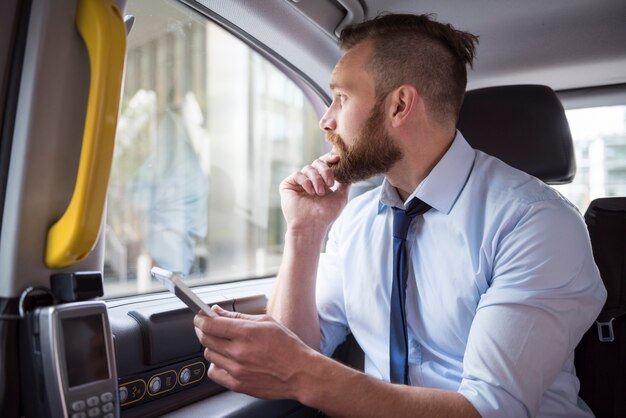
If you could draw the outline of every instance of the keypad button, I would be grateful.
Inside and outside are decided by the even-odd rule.
[[[99,397],[97,396],[92,396],[87,399],[87,404],[89,407],[93,407],[98,405],[100,402]]]
[[[85,402],[82,400],[78,400],[73,402],[72,402],[71,406],[72,410],[77,411],[82,411],[85,407]]]
[[[155,377],[149,381],[149,389],[150,393],[156,393],[160,391],[162,385],[162,381],[159,377]]]
[[[104,414],[103,418],[114,418],[114,414],[113,413],[109,413],[105,415]]]
[[[110,403],[103,404],[102,407],[102,412],[107,413],[113,411],[114,406],[112,402],[108,402]]]
[[[180,380],[182,384],[186,384],[190,381],[191,377],[191,372],[189,368],[185,368],[181,371],[180,376]]]
[[[99,407],[96,407],[89,409],[87,413],[88,413],[88,416],[92,418],[96,417],[100,415],[101,411]]]
[[[129,393],[128,389],[124,386],[123,386],[119,388],[119,392],[120,402],[123,403],[127,400]]]
[[[113,394],[110,392],[104,392],[100,397],[101,401],[104,403],[109,402],[113,400]]]
[[[76,412],[71,415],[71,418],[87,418],[87,414],[86,416],[85,412]]]
[[[142,380],[136,380],[124,384],[123,388],[125,388],[127,392],[126,399],[121,403],[128,404],[139,401],[145,395],[146,389],[146,383]],[[120,388],[120,399],[125,395]]]

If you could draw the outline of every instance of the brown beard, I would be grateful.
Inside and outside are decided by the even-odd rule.
[[[403,156],[402,152],[393,141],[386,131],[384,125],[384,100],[379,100],[375,105],[352,145],[348,146],[338,134],[328,132],[325,139],[334,146],[340,157],[339,161],[331,167],[336,180],[341,183],[348,184],[363,180],[373,176],[387,172]]]

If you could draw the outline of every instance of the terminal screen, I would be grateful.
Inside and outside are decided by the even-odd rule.
[[[84,384],[109,378],[103,322],[101,314],[62,319],[62,329],[65,352],[65,360],[69,387],[76,387]]]

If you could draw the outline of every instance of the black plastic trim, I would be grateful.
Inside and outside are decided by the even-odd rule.
[[[19,322],[16,317],[18,310],[19,298],[0,298],[0,315],[6,318],[0,320],[0,365],[0,417],[11,418],[15,418],[19,416],[18,414],[20,378],[19,362],[18,329]]]
[[[202,350],[193,331],[193,312],[174,296],[168,293],[160,293],[134,296],[127,298],[107,301],[109,319],[114,338],[118,372],[118,377],[121,382],[127,382],[153,374],[179,364],[202,356]],[[195,292],[208,304],[217,304],[226,309],[251,314],[264,313],[266,303],[272,280],[262,280],[208,285],[194,288]],[[176,411],[204,398],[208,399],[226,390],[206,378],[201,384],[174,391],[167,396],[151,398],[147,403],[143,401],[122,410],[122,417],[126,418],[159,416],[169,411]],[[279,410],[293,411],[302,409],[300,405],[289,402],[275,404]],[[266,408],[270,405],[260,401],[259,407]]]

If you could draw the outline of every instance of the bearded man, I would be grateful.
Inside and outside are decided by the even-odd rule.
[[[466,67],[473,62],[477,37],[422,15],[386,15],[344,30],[340,40],[344,53],[331,76],[332,103],[319,124],[334,149],[281,183],[281,204],[288,227],[282,265],[268,307],[268,316],[251,316],[215,309],[221,316],[212,320],[202,314],[194,317],[197,335],[211,364],[208,377],[233,390],[268,399],[290,398],[334,416],[581,417],[593,415],[577,394],[578,384],[573,365],[574,348],[602,308],[606,294],[594,262],[585,226],[576,208],[541,181],[471,147],[455,128],[466,85]],[[365,354],[365,373],[350,369],[327,357],[352,332]],[[346,203],[350,183],[383,173],[383,185]],[[328,234],[324,254],[319,253]]]

